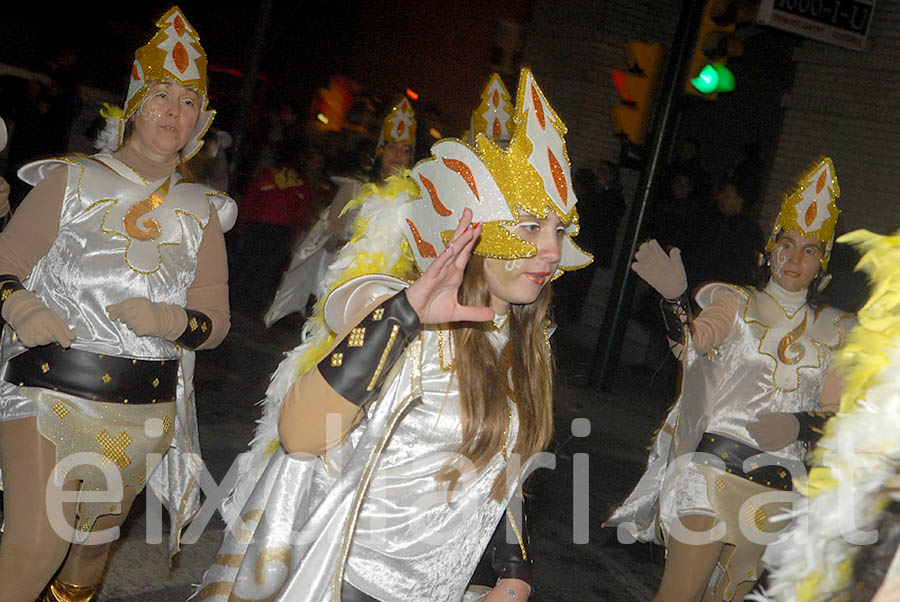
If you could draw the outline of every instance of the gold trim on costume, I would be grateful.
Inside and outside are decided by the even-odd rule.
[[[341,537],[341,541],[332,578],[332,602],[341,602],[341,592],[345,567],[357,521],[367,489],[381,454],[399,422],[409,407],[422,396],[421,370],[422,340],[420,336],[409,344],[405,352],[410,358],[410,392],[398,403],[392,412],[382,433],[370,453],[355,492]],[[393,372],[397,374],[404,363],[398,362]]]
[[[366,391],[372,391],[376,383],[382,372],[390,351],[396,339],[399,329],[399,325],[394,324],[388,341],[384,349],[375,371],[367,387]]]

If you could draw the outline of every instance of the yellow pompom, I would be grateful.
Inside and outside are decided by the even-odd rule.
[[[102,117],[107,118],[124,118],[124,112],[122,108],[118,106],[113,106],[108,103],[104,102],[103,105],[99,112]]]

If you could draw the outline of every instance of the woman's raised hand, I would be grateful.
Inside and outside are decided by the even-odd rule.
[[[642,243],[635,255],[635,260],[631,267],[636,273],[666,299],[678,299],[687,289],[687,280],[684,267],[681,258],[681,252],[678,248],[674,248],[667,254],[655,239]]]
[[[434,324],[463,321],[480,322],[492,320],[495,313],[488,307],[473,307],[460,305],[458,301],[458,292],[462,281],[465,268],[475,243],[482,231],[479,223],[473,227],[471,223],[472,211],[466,207],[453,237],[447,247],[406,291],[408,301],[419,317],[422,324]]]

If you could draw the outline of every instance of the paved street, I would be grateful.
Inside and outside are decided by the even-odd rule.
[[[630,602],[650,600],[661,575],[663,549],[643,544],[618,545],[613,531],[599,527],[611,507],[623,498],[639,476],[652,433],[661,420],[667,403],[663,376],[655,377],[648,367],[623,367],[611,391],[600,393],[576,385],[583,383],[588,366],[570,358],[589,358],[591,350],[575,344],[561,328],[554,342],[560,367],[557,401],[557,435],[550,449],[556,456],[556,469],[539,469],[528,483],[531,536],[537,571],[534,601],[557,602],[578,600]],[[284,351],[297,344],[299,321],[288,318],[263,333],[260,324],[236,313],[231,333],[219,349],[198,353],[197,386],[203,456],[217,482],[225,474],[235,455],[245,448],[260,410],[253,404],[261,398],[270,375]],[[217,514],[195,544],[186,544],[170,569],[164,546],[146,544],[145,497],[141,495],[116,547],[100,602],[184,601],[218,551],[223,524]],[[580,503],[589,503],[589,532],[580,529],[573,535],[573,455],[588,454],[590,482],[589,497]],[[592,426],[588,437],[571,435],[572,419],[587,418]],[[583,455],[575,464],[584,465]]]

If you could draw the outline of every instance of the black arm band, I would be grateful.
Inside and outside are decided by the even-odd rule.
[[[10,295],[14,292],[25,288],[21,283],[17,276],[10,274],[0,275],[0,327],[2,327],[5,322],[2,318],[2,306]]]
[[[684,345],[686,339],[685,332],[685,328],[690,326],[692,315],[690,300],[686,291],[675,299],[666,299],[664,298],[660,300],[660,308],[666,332],[667,337],[671,340]]]
[[[175,343],[181,347],[192,350],[196,349],[204,343],[209,337],[211,333],[211,320],[205,313],[184,308],[187,315],[187,325],[183,333],[176,339]]]
[[[321,375],[336,392],[355,405],[362,406],[377,395],[386,375],[408,345],[418,334],[420,323],[418,316],[407,300],[406,291],[401,291],[366,316],[338,345],[333,351],[319,362],[318,369]]]
[[[514,498],[520,503],[511,503],[501,519],[489,543],[486,551],[491,560],[491,564],[499,579],[519,579],[531,585],[533,581],[533,562],[528,548],[529,544],[526,516],[524,502],[521,498]]]
[[[795,413],[793,415],[798,421],[800,426],[799,430],[798,439],[811,445],[815,445],[824,433],[825,423],[836,414],[832,412],[819,412],[811,411]]]

